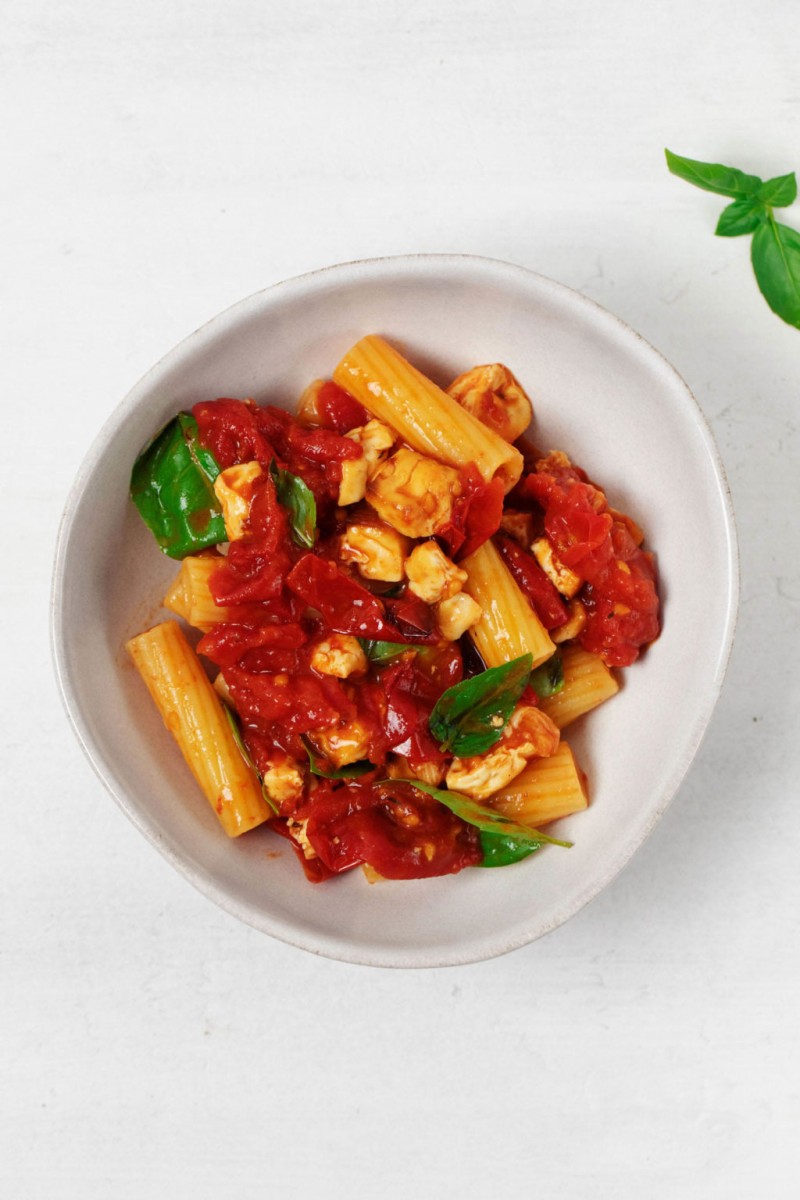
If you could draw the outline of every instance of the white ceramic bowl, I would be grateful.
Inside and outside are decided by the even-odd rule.
[[[74,729],[98,775],[132,821],[180,872],[223,908],[270,935],[317,953],[358,963],[398,966],[448,965],[484,959],[523,945],[566,921],[616,876],[662,814],[694,757],[720,690],[732,639],[737,595],[736,545],[730,501],[716,449],[698,406],[672,367],[634,332],[598,306],[563,286],[515,266],[478,258],[425,255],[340,265],[281,283],[235,305],[192,335],[149,372],[111,416],[88,455],[67,503],[59,540],[54,579],[53,642],[57,675]],[[381,332],[435,379],[444,382],[477,362],[504,361],[534,397],[537,442],[565,450],[606,488],[611,503],[637,517],[658,555],[664,608],[663,635],[625,675],[621,694],[571,729],[569,738],[589,776],[593,801],[588,811],[559,824],[576,845],[569,851],[549,847],[517,866],[424,881],[368,885],[360,871],[316,887],[308,884],[287,844],[263,829],[231,842],[222,833],[126,657],[123,642],[159,618],[160,599],[177,566],[161,555],[127,497],[130,468],[139,449],[170,416],[200,400],[230,395],[290,406],[311,378],[329,375],[342,353],[367,332]]]

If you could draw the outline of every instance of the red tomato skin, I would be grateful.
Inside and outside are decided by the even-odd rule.
[[[317,408],[320,426],[343,434],[368,423],[370,415],[356,399],[332,381],[326,381],[322,386],[317,397]]]
[[[533,557],[509,537],[498,535],[494,541],[506,565],[523,593],[527,598],[543,625],[549,631],[562,625],[568,620],[568,612],[565,604],[557,590]]]

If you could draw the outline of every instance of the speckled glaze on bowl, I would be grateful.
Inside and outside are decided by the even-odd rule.
[[[564,286],[516,266],[474,257],[426,255],[343,264],[284,282],[236,304],[189,337],[149,372],[114,412],[89,452],[68,500],[59,537],[53,588],[52,637],[57,678],[76,734],[101,780],[132,821],[187,879],[226,910],[268,934],[315,953],[357,963],[401,967],[440,966],[480,960],[512,950],[555,928],[580,909],[616,876],[665,810],[696,753],[720,690],[733,635],[738,585],[733,517],[723,471],[707,425],[685,384],[663,357],[615,317]],[[505,361],[535,399],[537,443],[565,450],[604,486],[612,503],[640,520],[659,559],[665,615],[663,635],[625,675],[620,695],[572,728],[568,737],[590,778],[592,801],[589,811],[559,823],[560,831],[576,842],[570,851],[547,847],[530,860],[503,870],[469,870],[450,878],[369,886],[360,871],[318,887],[308,884],[286,844],[263,828],[232,842],[223,835],[123,652],[124,640],[161,618],[160,600],[177,567],[158,551],[128,499],[129,470],[139,449],[170,416],[202,399],[236,395],[290,407],[309,380],[329,374],[345,349],[367,332],[380,332],[440,383],[480,361]],[[691,539],[679,512],[694,514]],[[675,473],[680,476],[680,511],[675,502]]]

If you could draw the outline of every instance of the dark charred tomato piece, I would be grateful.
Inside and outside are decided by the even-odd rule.
[[[366,862],[387,879],[415,879],[454,873],[482,861],[479,834],[427,794],[403,785],[352,784],[338,789],[318,788],[296,815],[296,820],[307,819],[306,836],[325,866],[335,874],[358,863]]]
[[[506,565],[520,588],[527,598],[545,628],[550,630],[564,624],[568,618],[568,611],[558,591],[533,557],[514,541],[506,536],[500,535],[495,538],[495,543]]]
[[[399,642],[403,641],[396,628],[386,617],[383,603],[363,586],[345,574],[332,562],[319,559],[314,554],[308,553],[301,557],[288,575],[287,584],[290,590],[310,607],[320,613],[326,625],[331,631],[373,639]]]
[[[384,602],[388,614],[397,628],[403,641],[418,643],[437,643],[441,636],[436,625],[433,608],[405,588],[399,597],[387,597]]]
[[[342,434],[366,424],[370,419],[370,415],[356,399],[332,381],[325,381],[317,394],[317,412],[320,426]]]
[[[222,470],[246,462],[256,460],[262,463],[267,463],[276,456],[272,445],[260,427],[257,418],[258,410],[254,404],[232,399],[220,399],[198,403],[193,407],[192,413],[197,421],[200,443],[213,454]]]
[[[436,531],[436,535],[444,544],[450,557],[463,558],[470,554],[496,532],[502,519],[504,494],[502,480],[494,479],[488,483],[484,482],[474,463],[469,465],[461,471],[462,492],[454,503],[450,521],[443,528]]]

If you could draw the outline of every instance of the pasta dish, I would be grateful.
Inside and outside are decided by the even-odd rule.
[[[245,399],[208,399],[177,415],[140,454],[132,470],[131,497],[163,552],[181,563],[163,603],[175,615],[129,641],[129,653],[203,793],[231,838],[266,824],[289,841],[310,881],[317,883],[360,866],[369,880],[422,878],[520,862],[548,844],[570,845],[542,828],[588,807],[588,784],[563,731],[619,690],[616,670],[630,665],[660,631],[655,565],[637,522],[610,505],[603,490],[560,450],[543,453],[529,438],[532,403],[511,370],[497,363],[471,368],[442,390],[381,337],[370,334],[348,350],[329,379],[310,383],[293,414]]]

